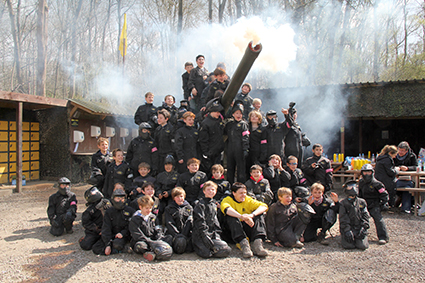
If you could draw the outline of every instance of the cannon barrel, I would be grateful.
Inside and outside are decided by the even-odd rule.
[[[221,99],[221,103],[224,108],[224,112],[226,113],[232,102],[236,96],[238,92],[252,66],[262,49],[262,45],[260,43],[253,47],[253,41],[251,41],[245,51],[245,53],[236,70],[233,75],[230,83],[223,94]]]

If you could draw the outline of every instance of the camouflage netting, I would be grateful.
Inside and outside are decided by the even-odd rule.
[[[56,180],[61,177],[66,176],[73,182],[75,182],[70,175],[71,169],[71,162],[69,138],[69,126],[67,109],[56,107],[53,108],[37,111],[37,117],[40,124],[40,178],[47,180]]]
[[[72,182],[76,183],[85,182],[90,178],[91,171],[90,167],[91,159],[91,155],[87,156],[87,155],[73,155],[71,156],[72,160],[72,164],[71,168],[72,172],[71,178]]]
[[[357,88],[349,88],[344,91],[348,98],[347,111],[347,117],[352,118],[357,118],[361,117],[365,118],[369,117],[380,118],[397,118],[420,117],[425,115],[425,95],[425,84],[423,83],[412,81],[407,82],[400,82],[380,84],[377,86],[364,86]]]

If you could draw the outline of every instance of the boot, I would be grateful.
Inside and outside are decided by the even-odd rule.
[[[257,239],[253,241],[252,250],[254,254],[260,257],[264,257],[268,255],[268,252],[264,249],[263,244],[263,243],[262,239]]]
[[[297,242],[290,247],[295,248],[303,248],[304,246],[304,244],[299,241],[295,241]]]
[[[253,256],[253,254],[250,247],[248,240],[245,238],[239,243],[240,247],[241,251],[242,251],[244,259],[245,258],[249,258]]]
[[[329,245],[329,241],[327,240],[326,240],[325,236],[326,238],[326,234],[321,232],[318,235],[318,237],[317,242],[323,245]]]

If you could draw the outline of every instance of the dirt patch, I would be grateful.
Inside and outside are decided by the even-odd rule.
[[[50,187],[29,191],[0,198],[0,249],[2,253],[0,264],[0,282],[156,282],[271,282],[284,281],[323,282],[340,282],[344,281],[355,282],[418,282],[425,281],[424,271],[425,267],[425,218],[385,212],[384,216],[390,236],[390,242],[384,246],[378,246],[373,220],[369,231],[370,247],[367,251],[346,251],[340,245],[340,237],[337,223],[331,230],[333,237],[330,246],[326,247],[316,243],[309,243],[301,250],[276,247],[266,243],[266,248],[271,255],[264,259],[254,258],[247,260],[241,259],[241,253],[233,244],[231,256],[225,259],[202,259],[194,254],[173,255],[171,261],[147,263],[139,254],[120,254],[109,256],[96,256],[90,251],[83,251],[76,242],[84,234],[81,224],[81,215],[85,208],[83,193],[88,186],[75,186],[71,189],[77,194],[78,204],[78,212],[73,234],[56,237],[49,234],[49,225],[46,212],[48,196],[56,191]]]

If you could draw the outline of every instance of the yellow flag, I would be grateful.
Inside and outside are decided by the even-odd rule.
[[[120,37],[120,41],[119,48],[120,51],[122,56],[124,56],[126,55],[127,45],[127,27],[126,18],[126,14],[124,14],[124,22]]]

